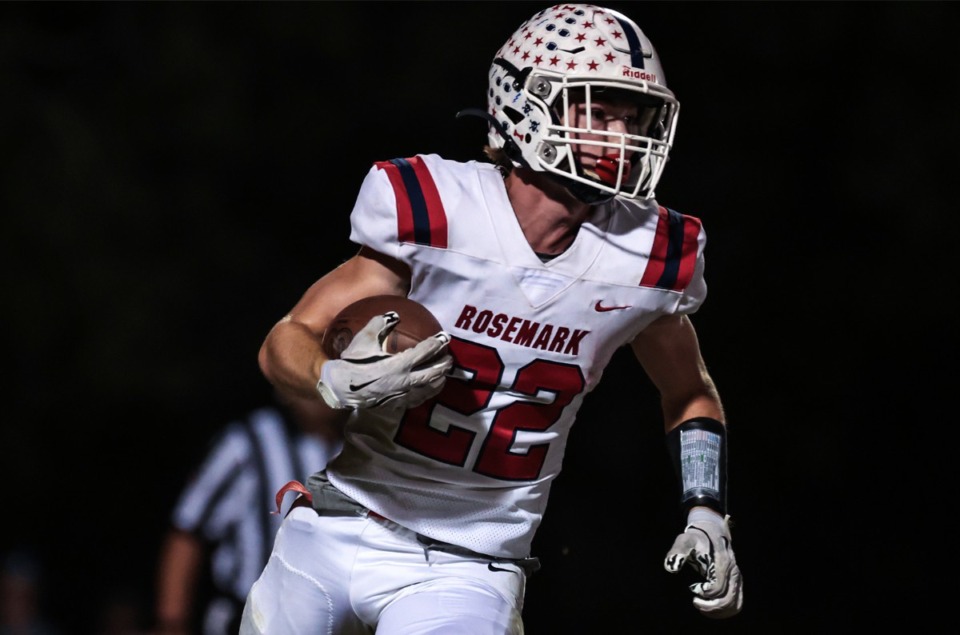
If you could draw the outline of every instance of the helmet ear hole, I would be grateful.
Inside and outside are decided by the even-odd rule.
[[[524,119],[524,115],[515,109],[506,105],[503,109],[504,114],[512,121],[515,125]]]

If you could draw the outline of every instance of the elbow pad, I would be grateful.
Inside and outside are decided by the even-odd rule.
[[[680,504],[685,513],[695,506],[706,506],[712,508],[723,516],[726,515],[727,455],[726,428],[720,421],[705,417],[697,417],[685,421],[668,433],[667,440],[668,448],[681,488]]]

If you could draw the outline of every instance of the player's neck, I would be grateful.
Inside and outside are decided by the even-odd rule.
[[[594,210],[591,206],[576,199],[567,190],[545,175],[531,170],[516,168],[506,177],[505,182],[507,193],[523,233],[534,251],[541,254],[559,254],[566,250],[576,237],[580,226]]]

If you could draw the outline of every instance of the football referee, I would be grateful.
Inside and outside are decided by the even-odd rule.
[[[287,497],[280,515],[270,513],[276,509],[275,493],[290,480],[303,480],[326,465],[339,449],[343,413],[331,410],[320,400],[282,399],[277,394],[277,403],[255,410],[242,420],[229,423],[214,441],[208,453],[182,491],[171,515],[171,524],[161,549],[156,586],[154,634],[161,635],[236,635],[246,594],[265,566],[279,525],[294,497]]]

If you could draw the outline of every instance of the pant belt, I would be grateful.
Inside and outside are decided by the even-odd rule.
[[[290,508],[305,506],[311,507],[320,515],[334,516],[339,515],[349,515],[364,516],[389,522],[393,521],[365,507],[337,489],[332,484],[326,483],[320,490],[315,492],[312,499],[301,493]],[[517,565],[528,576],[540,568],[540,560],[534,557],[517,559],[496,557],[474,551],[464,547],[441,541],[416,533],[416,539],[424,549],[426,555],[430,550],[448,553],[468,558],[489,561],[492,567],[494,563],[509,563]]]
[[[345,511],[356,512],[356,515],[365,515],[368,517],[383,520],[387,520],[385,517],[375,512],[364,507],[358,503],[354,502],[355,507],[348,510],[344,509],[331,510],[326,508],[322,509],[314,509],[318,514],[325,515],[337,515],[337,511]],[[314,507],[312,501],[303,495],[299,495],[291,505],[291,509],[298,507]]]

